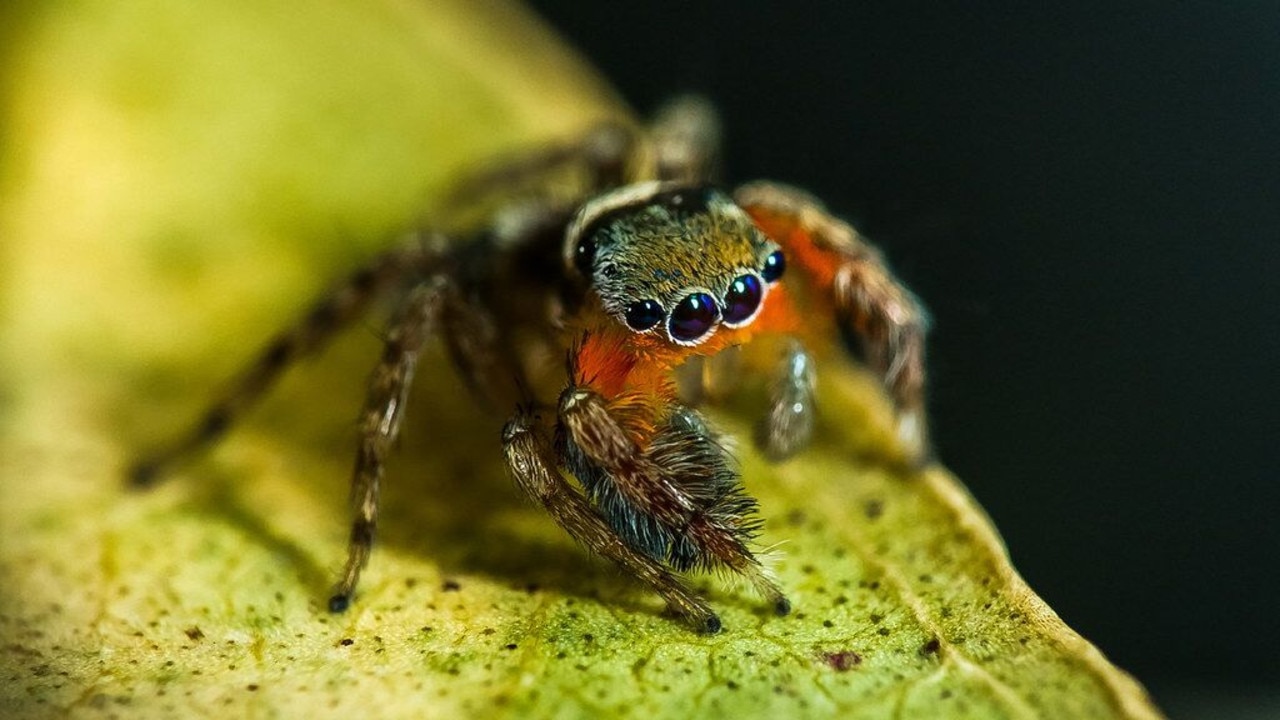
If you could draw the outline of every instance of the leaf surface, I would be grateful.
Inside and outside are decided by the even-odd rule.
[[[475,409],[437,357],[432,359],[413,398],[403,451],[393,461],[378,546],[353,610],[335,617],[321,607],[344,548],[347,473],[364,376],[379,352],[374,328],[350,332],[327,356],[290,374],[266,404],[214,452],[151,493],[126,492],[120,476],[132,453],[188,422],[213,389],[333,278],[438,202],[450,177],[475,158],[576,131],[602,116],[626,116],[607,88],[524,11],[497,3],[326,0],[302,12],[273,3],[176,4],[83,2],[27,10],[7,52],[0,179],[0,329],[0,678],[0,716],[545,717],[1156,717],[1143,689],[1060,621],[1017,577],[991,524],[957,480],[939,467],[910,475],[894,469],[887,410],[875,385],[852,368],[831,365],[821,376],[822,434],[813,450],[782,466],[766,465],[742,442],[743,474],[768,519],[762,536],[796,613],[775,619],[750,594],[712,577],[696,580],[723,616],[725,633],[698,637],[664,616],[657,597],[583,552],[511,487],[501,470],[496,419]],[[733,435],[749,437],[739,414],[716,416]]]

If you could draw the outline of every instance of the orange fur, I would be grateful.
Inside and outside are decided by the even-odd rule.
[[[766,207],[746,207],[746,211],[760,228],[784,248],[789,263],[808,277],[815,286],[825,291],[833,286],[841,259],[834,253],[817,245],[809,233],[797,223],[795,218],[770,212]]]

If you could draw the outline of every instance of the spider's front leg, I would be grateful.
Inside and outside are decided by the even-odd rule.
[[[371,376],[366,401],[358,422],[360,441],[352,477],[351,499],[354,511],[349,541],[348,557],[342,574],[329,603],[329,610],[342,613],[348,606],[362,570],[368,560],[374,539],[385,459],[398,434],[421,349],[434,333],[449,285],[443,276],[438,275],[418,286],[408,297],[389,328],[382,357]]]
[[[559,473],[549,441],[538,429],[536,419],[528,408],[521,408],[504,427],[502,437],[508,470],[519,487],[544,507],[561,527],[587,548],[611,560],[653,588],[667,601],[669,608],[700,632],[713,633],[720,631],[721,622],[706,602],[692,593],[660,563],[631,547]]]
[[[924,406],[926,313],[917,299],[889,271],[878,252],[849,225],[830,215],[817,200],[798,190],[772,183],[760,182],[740,187],[733,197],[763,231],[782,246],[788,260],[799,268],[816,294],[812,302],[834,314],[840,332],[880,378],[895,404],[897,435],[913,462],[927,462],[930,452]]]
[[[572,371],[573,384],[562,393],[558,409],[557,446],[564,466],[576,476],[615,534],[632,550],[677,570],[724,568],[747,579],[780,615],[790,612],[789,602],[749,547],[760,527],[756,502],[744,489],[728,453],[696,412],[676,402],[670,380],[642,380],[629,391],[611,387],[608,379]],[[590,337],[579,352],[580,358],[601,350]]]

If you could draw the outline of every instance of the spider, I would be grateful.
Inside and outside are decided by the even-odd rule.
[[[815,423],[813,348],[844,347],[878,374],[896,410],[896,432],[910,460],[923,464],[930,456],[923,408],[925,312],[912,294],[890,273],[877,250],[811,196],[785,185],[757,181],[728,192],[710,183],[718,154],[719,122],[707,102],[689,97],[669,104],[644,131],[616,124],[600,125],[575,141],[534,151],[507,166],[490,168],[463,185],[458,197],[497,194],[569,166],[584,171],[586,191],[570,199],[533,198],[498,211],[486,230],[461,243],[427,230],[354,273],[315,305],[302,321],[278,335],[189,433],[132,467],[132,482],[144,486],[220,437],[292,362],[320,349],[378,299],[394,297],[396,307],[361,411],[352,489],[354,507],[347,558],[328,606],[335,613],[347,609],[373,545],[385,459],[399,432],[417,361],[426,344],[439,336],[468,388],[486,406],[515,408],[500,434],[510,477],[577,541],[634,575],[664,598],[670,611],[700,632],[718,632],[722,622],[708,603],[679,580],[678,572],[720,569],[744,578],[782,616],[791,604],[751,547],[760,527],[756,500],[745,491],[723,439],[694,408],[716,386],[740,377],[771,377],[755,441],[766,457],[779,462],[804,448]]]

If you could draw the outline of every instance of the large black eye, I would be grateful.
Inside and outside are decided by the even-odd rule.
[[[597,248],[594,240],[589,238],[582,238],[578,243],[575,249],[574,264],[578,271],[585,277],[590,280]]]
[[[786,267],[785,257],[781,250],[776,250],[767,257],[761,272],[761,274],[765,281],[771,283],[776,281],[784,274]]]
[[[668,329],[672,338],[680,342],[694,342],[706,335],[715,324],[718,312],[714,299],[706,293],[694,293],[681,300],[672,311],[668,324]]]
[[[750,319],[758,309],[763,295],[762,283],[755,274],[746,274],[735,279],[731,284],[724,298],[723,320],[728,325],[732,326],[740,324]]]
[[[631,304],[626,310],[625,319],[628,326],[633,330],[639,332],[649,329],[662,320],[664,313],[660,305],[655,300],[643,300]]]

